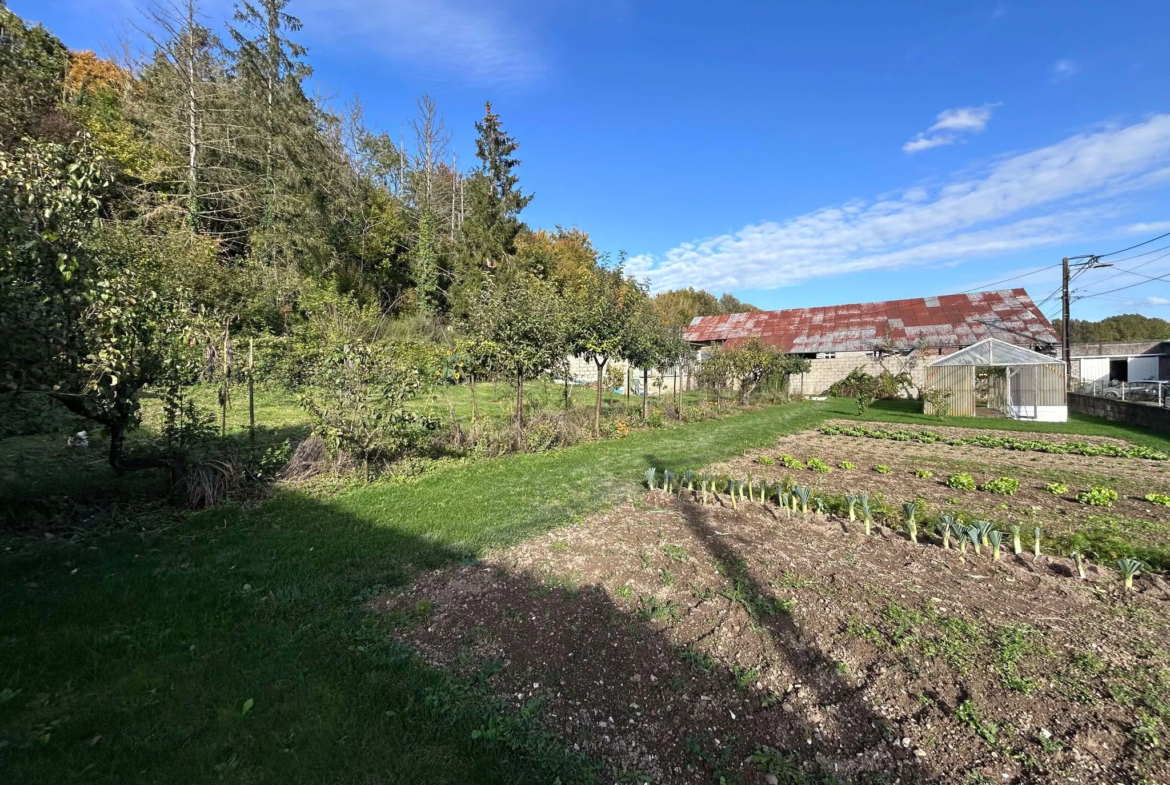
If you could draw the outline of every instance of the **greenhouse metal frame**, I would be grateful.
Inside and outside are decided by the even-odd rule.
[[[976,416],[976,377],[978,368],[1004,368],[1003,377],[992,377],[988,398],[988,407],[1010,418],[1050,422],[1066,422],[1068,416],[1066,370],[1065,364],[1059,359],[993,338],[988,338],[936,361],[926,368],[924,389],[950,392],[948,414],[958,416]],[[928,400],[924,405],[924,413],[937,415],[934,405]]]

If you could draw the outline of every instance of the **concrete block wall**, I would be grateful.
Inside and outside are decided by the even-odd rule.
[[[1170,409],[1144,404],[1074,393],[1069,393],[1067,397],[1069,410],[1075,412],[1096,416],[1111,421],[1159,431],[1165,433],[1170,433]]]
[[[826,393],[831,385],[845,378],[856,368],[861,367],[868,373],[876,376],[887,370],[895,375],[903,371],[909,371],[914,386],[920,390],[924,383],[926,359],[914,356],[906,357],[893,356],[877,359],[862,352],[830,358],[810,360],[811,367],[809,372],[793,378],[791,385],[792,392],[807,395],[818,395]]]

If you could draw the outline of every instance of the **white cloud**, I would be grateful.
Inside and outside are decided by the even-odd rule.
[[[1170,231],[1170,221],[1160,221],[1156,222],[1144,222],[1131,224],[1124,227],[1121,232],[1128,235],[1151,235],[1158,234]]]
[[[641,255],[629,260],[630,272],[650,279],[654,290],[692,286],[714,290],[744,288],[773,289],[811,279],[867,270],[885,270],[957,263],[1043,247],[1086,237],[1124,208],[1117,199],[1134,190],[1165,187],[1170,166],[1170,115],[1157,115],[1143,122],[1076,135],[1045,148],[1009,156],[926,189],[919,185],[900,193],[869,200],[855,200],[785,220],[754,224],[729,234],[683,243],[659,256]]]
[[[1155,296],[1147,297],[1147,304],[1159,306],[1165,306],[1170,305],[1170,299]]]
[[[905,143],[902,148],[905,153],[912,153],[936,147],[954,144],[965,133],[981,133],[991,118],[992,110],[1001,104],[990,103],[977,107],[961,107],[945,110],[937,115],[936,122],[925,131],[920,132],[911,140]]]
[[[1052,73],[1054,81],[1059,81],[1070,77],[1079,72],[1080,68],[1076,62],[1070,59],[1059,59],[1053,66]]]
[[[413,0],[302,0],[293,10],[305,21],[305,29],[335,45],[359,46],[412,66],[436,69],[468,82],[495,85],[516,85],[529,83],[539,78],[547,66],[526,19],[531,16],[509,4],[490,4],[469,0],[430,0],[424,3]]]

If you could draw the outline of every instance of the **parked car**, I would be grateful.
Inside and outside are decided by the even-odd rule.
[[[1101,392],[1102,397],[1134,401],[1159,402],[1159,388],[1162,387],[1164,397],[1169,392],[1170,382],[1150,381],[1134,381],[1136,382],[1113,383]]]

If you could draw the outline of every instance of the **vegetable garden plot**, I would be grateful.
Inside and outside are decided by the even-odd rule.
[[[954,782],[977,778],[995,782],[1166,781],[1170,768],[1166,755],[1170,655],[1165,650],[1170,594],[1158,577],[1141,576],[1130,593],[1115,572],[1089,563],[1082,583],[1069,559],[951,551],[914,544],[876,523],[866,538],[861,519],[785,512],[772,502],[741,501],[709,488],[706,506],[696,492],[648,491],[642,500],[488,557],[482,563],[431,572],[403,593],[377,599],[371,606],[397,615],[400,632],[428,661],[489,683],[520,710],[610,767],[609,777],[631,782],[764,782],[768,772],[786,782]],[[507,744],[507,724],[484,728],[485,743]]]

